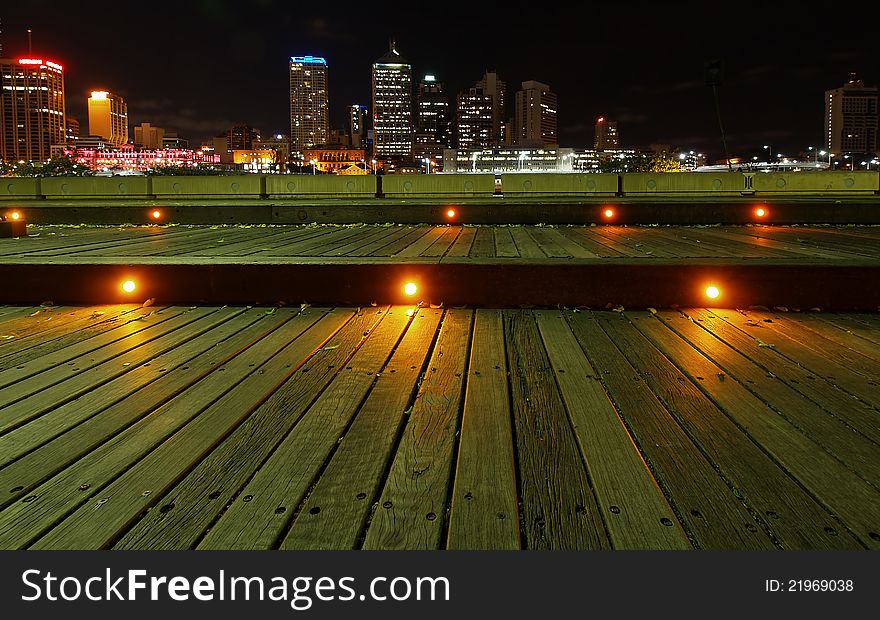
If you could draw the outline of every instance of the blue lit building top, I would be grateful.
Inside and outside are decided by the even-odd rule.
[[[323,57],[319,57],[307,55],[308,56],[296,57],[291,57],[291,62],[297,63],[308,64],[316,64],[327,65],[326,61]]]

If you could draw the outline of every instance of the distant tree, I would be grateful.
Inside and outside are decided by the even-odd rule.
[[[649,165],[651,172],[681,172],[686,170],[678,158],[664,151],[656,154],[652,158]]]
[[[48,162],[44,163],[40,162],[28,162],[12,164],[10,169],[4,170],[4,174],[9,174],[22,177],[42,177],[65,176],[91,176],[95,173],[88,167],[78,163],[68,155],[55,156]]]

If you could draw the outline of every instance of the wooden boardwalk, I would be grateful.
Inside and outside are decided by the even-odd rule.
[[[763,259],[782,261],[878,261],[880,257],[880,226],[661,226],[487,226],[342,225],[146,226],[112,227],[29,226],[30,237],[0,241],[0,263],[17,262],[136,262],[140,264],[228,262],[275,262],[295,259],[307,262],[434,262],[497,259],[524,261],[598,261],[634,259],[715,259],[731,261]]]
[[[880,318],[875,314],[790,313],[707,309],[608,312],[567,309],[454,309],[406,306],[253,308],[118,305],[83,307],[0,307],[0,548],[61,549],[715,549],[880,549]],[[570,251],[589,239],[604,253],[598,238],[630,231],[564,232],[534,229],[377,228],[395,252],[454,250],[462,237],[470,251]],[[797,233],[764,230],[770,252],[798,249]],[[214,229],[186,241],[194,252],[216,249]],[[857,232],[833,231],[853,248],[875,248]],[[626,251],[662,247],[650,229]],[[287,242],[305,244],[306,229],[273,231]],[[362,237],[362,251],[379,252],[381,240]],[[150,242],[151,230],[121,232]],[[347,228],[326,232],[342,244]],[[84,231],[99,246],[105,231]],[[223,232],[229,246],[247,241]],[[708,240],[719,231],[709,229],[693,236]],[[334,252],[330,239],[312,249]],[[167,253],[167,238],[150,251]]]

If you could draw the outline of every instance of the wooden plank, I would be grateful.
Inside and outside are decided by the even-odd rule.
[[[440,237],[425,250],[420,255],[424,257],[443,257],[454,243],[461,231],[461,227],[448,226]]]
[[[841,519],[865,546],[880,547],[880,541],[873,541],[869,534],[880,519],[880,492],[877,488],[880,446],[873,444],[867,447],[874,457],[857,470],[851,469],[831,454],[786,418],[780,415],[737,380],[736,370],[730,375],[705,352],[697,350],[659,320],[642,313],[633,313],[632,324],[656,346],[704,393],[792,476],[796,479],[834,515]],[[801,519],[797,514],[774,511],[770,521],[775,528],[779,520]],[[874,487],[856,472],[866,467],[873,469]],[[848,537],[830,518],[821,528],[827,534],[829,528]],[[840,434],[841,429],[829,428],[830,432]]]
[[[536,225],[523,228],[527,233],[535,242],[545,255],[552,258],[570,258],[571,256],[565,248],[559,244],[557,238],[546,233],[553,229],[549,227]]]
[[[463,257],[468,256],[476,234],[476,228],[472,226],[463,226],[458,236],[446,254],[447,257]]]
[[[219,310],[215,317],[219,322],[191,339],[169,349],[130,371],[90,390],[81,397],[54,408],[50,415],[41,416],[28,423],[0,436],[0,464],[8,463],[88,419],[102,410],[120,402],[130,395],[187,363],[194,357],[210,348],[217,339],[221,341],[238,331],[245,328],[257,318],[257,311],[246,312],[244,308],[229,308]]]
[[[433,227],[425,226],[411,226],[407,235],[371,253],[370,256],[393,257],[400,251],[415,242],[430,231]]]
[[[590,312],[565,315],[581,347],[595,369],[655,478],[698,547],[722,549],[774,549],[775,545],[767,533],[759,527],[748,508],[735,494],[646,384]]]
[[[494,236],[492,228],[487,226],[478,226],[476,230],[474,241],[470,249],[469,256],[474,257],[495,257]]]
[[[726,480],[744,496],[744,501],[756,510],[759,519],[783,548],[796,549],[833,549],[860,548],[859,544],[837,524],[830,514],[783,469],[709,399],[667,358],[655,348],[619,313],[613,319],[606,312],[598,315],[599,324],[608,333],[643,379],[660,398],[677,421]],[[697,353],[692,349],[687,349],[687,358],[680,362],[686,367],[697,361]],[[757,424],[750,428],[757,431],[764,430]]]
[[[122,341],[60,367],[49,369],[0,390],[0,433],[6,432],[92,390],[96,387],[138,367],[214,325],[221,317],[215,314],[218,308],[198,308],[186,311],[143,332],[127,337]]]
[[[445,314],[428,367],[402,434],[375,513],[366,533],[363,549],[430,550],[440,548],[445,527],[449,492],[464,383],[467,372],[467,354],[470,342],[472,311],[451,309]]]
[[[816,350],[796,337],[790,336],[784,331],[774,330],[765,323],[756,323],[739,312],[713,308],[712,313],[756,339],[772,345],[773,351],[824,377],[830,382],[876,408],[880,408],[880,384],[875,373],[871,371],[876,365],[859,363],[850,356],[846,356],[829,346],[821,351]]]
[[[859,320],[854,316],[841,314],[825,314],[812,313],[804,315],[811,319],[821,321],[845,332],[868,342],[874,345],[880,345],[880,331],[877,326],[866,323]]]
[[[552,366],[595,492],[613,547],[628,549],[688,549],[692,547],[673,510],[657,484],[601,384],[598,376],[585,357],[567,323],[558,311],[535,311],[539,329]]]
[[[249,317],[256,313],[258,320],[227,339],[214,343],[212,347],[191,360],[186,365],[169,371],[147,386],[141,389],[11,463],[0,467],[0,488],[19,489],[16,493],[0,501],[0,509],[25,495],[33,488],[126,430],[147,416],[157,417],[162,413],[169,414],[163,418],[163,432],[170,433],[175,430],[174,424],[184,424],[173,419],[189,411],[198,412],[210,398],[209,391],[213,383],[216,389],[224,389],[229,385],[234,385],[258,363],[262,361],[261,355],[268,357],[287,343],[279,338],[279,333],[286,338],[285,330],[276,331],[299,311],[284,308],[269,316],[255,309],[248,312]],[[151,445],[148,441],[143,441],[140,449],[148,451]],[[237,355],[241,356],[233,367],[226,366]],[[168,411],[172,398],[176,412]],[[225,369],[211,376],[213,370]],[[204,397],[205,401],[199,402],[197,397]],[[239,320],[247,321],[247,315]]]
[[[349,238],[344,242],[331,247],[320,253],[321,256],[346,256],[359,249],[369,245],[378,240],[380,241],[386,239],[390,234],[394,232],[394,228],[381,226],[369,225],[358,229],[358,234]]]
[[[496,256],[500,258],[514,258],[519,257],[519,253],[514,242],[509,229],[506,227],[495,227],[493,233],[495,238]]]
[[[12,540],[15,546],[24,546],[46,533],[32,545],[36,548],[80,549],[109,547],[146,511],[196,464],[218,445],[260,406],[270,393],[296,373],[304,362],[351,318],[351,311],[341,310],[325,314],[313,325],[311,316],[304,319],[310,324],[305,331],[293,330],[293,340],[281,351],[245,377],[235,388],[209,404],[187,425],[169,437],[159,427],[140,425],[125,437],[134,443],[139,432],[146,433],[152,446],[160,434],[165,440],[135,463],[130,460],[132,450],[142,455],[140,441],[122,448],[119,443],[111,450],[98,450],[31,492],[37,498],[28,503],[18,502],[0,513],[0,544]],[[25,505],[35,517],[27,525],[13,515]],[[59,484],[71,476],[90,485],[86,490]],[[56,488],[56,493],[42,493],[45,487]]]
[[[476,310],[467,378],[446,545],[450,549],[519,549],[521,544],[516,474],[503,325],[501,310]]]
[[[351,549],[357,546],[370,510],[379,493],[383,474],[391,457],[403,423],[411,410],[415,389],[430,350],[425,344],[432,341],[443,313],[439,310],[421,309],[417,313],[385,368],[377,378],[372,389],[311,492],[304,502],[281,543],[281,549]],[[376,509],[383,510],[390,508],[386,505]]]
[[[298,426],[304,413],[344,368],[350,365],[352,356],[364,342],[365,332],[371,335],[384,324],[386,315],[393,314],[387,330],[392,338],[388,348],[380,355],[384,358],[406,324],[404,309],[389,310],[385,307],[364,311],[320,349],[286,382],[282,385],[231,434],[186,475],[181,482],[165,492],[164,497],[155,499],[158,506],[174,505],[174,510],[152,511],[146,515],[115,544],[118,549],[177,549],[195,546],[221,510],[232,501],[237,493],[289,433]],[[277,504],[271,508],[274,514]]]
[[[522,527],[526,546],[531,549],[602,549],[611,546],[563,404],[532,313],[528,311],[504,311],[504,321],[516,438],[516,446],[522,508]]]
[[[510,226],[508,229],[516,245],[519,254],[521,258],[545,258],[546,256],[532,237],[528,233],[525,227],[517,225],[518,226]]]
[[[348,253],[347,256],[367,256],[371,255],[375,252],[390,245],[396,241],[405,238],[413,232],[412,227],[406,226],[396,225],[388,228],[388,234],[377,239],[367,244]]]
[[[565,235],[561,231],[566,227],[543,227],[542,232],[547,242],[551,242],[568,256],[579,258],[599,258],[598,255],[588,250]]]
[[[244,486],[224,489],[220,498],[229,506],[198,544],[199,549],[269,549],[277,546],[291,519],[348,427],[371,388],[377,375],[381,373],[409,320],[401,308],[395,308],[383,319],[349,361],[339,371],[330,388],[322,394]]]
[[[725,343],[760,366],[768,377],[777,379],[818,405],[827,413],[835,416],[876,443],[880,443],[880,430],[876,423],[876,409],[841,390],[834,384],[834,378],[840,369],[826,364],[819,368],[816,372],[776,352],[775,343],[757,339],[753,335],[737,328],[712,312],[702,309],[686,309],[686,316],[705,328]],[[683,316],[680,321],[689,320]],[[668,315],[661,313],[665,320]],[[678,330],[680,324],[674,323]]]
[[[429,229],[427,233],[420,237],[405,248],[398,251],[395,256],[400,257],[416,257],[421,255],[421,253],[427,249],[445,233],[445,227],[436,226]]]
[[[583,248],[587,252],[593,255],[597,258],[617,257],[624,256],[622,252],[597,241],[595,235],[591,234],[589,227],[575,226],[557,227],[557,231],[573,243]]]

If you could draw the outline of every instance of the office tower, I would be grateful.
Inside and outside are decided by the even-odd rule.
[[[503,143],[505,138],[504,133],[506,98],[506,84],[498,78],[497,72],[486,72],[481,80],[476,83],[476,87],[482,89],[483,93],[492,97],[492,123],[491,142],[492,146],[497,146]]]
[[[259,130],[245,124],[235,125],[226,131],[227,150],[252,150],[254,141],[259,141],[260,137]]]
[[[363,147],[367,136],[368,112],[368,108],[365,106],[354,104],[349,106],[349,133],[352,147]]]
[[[300,156],[306,147],[327,143],[329,134],[329,109],[328,66],[325,58],[310,56],[291,57],[289,65],[290,81],[290,132],[291,152]]]
[[[837,156],[844,153],[873,154],[878,153],[878,87],[868,87],[852,73],[848,82],[841,87],[825,92],[825,141],[827,149]]]
[[[60,153],[66,140],[66,117],[63,70],[60,64],[42,58],[21,58],[17,59],[0,59],[0,130],[2,134],[0,141],[0,159],[8,161],[47,161],[55,154]]]
[[[474,87],[467,92],[459,94],[457,102],[456,127],[458,149],[480,149],[493,147],[494,143],[493,96],[484,92],[482,88]]]
[[[134,127],[134,143],[136,147],[147,149],[156,149],[161,147],[164,139],[165,131],[163,128],[151,125],[151,123],[144,122],[139,125]]]
[[[449,98],[444,91],[443,83],[436,80],[435,75],[425,75],[419,86],[417,101],[416,120],[416,128],[414,134],[414,156],[417,161],[427,158],[437,161],[441,159],[443,150],[451,145],[452,135],[452,128]]]
[[[558,146],[557,129],[557,94],[551,93],[548,85],[535,81],[524,81],[521,86],[521,90],[516,93],[516,132],[515,143],[520,146]]]
[[[66,131],[66,143],[71,146],[75,146],[77,141],[80,139],[80,125],[78,119],[68,115],[65,117]]]
[[[89,134],[100,137],[108,141],[113,146],[118,147],[128,142],[128,114],[127,105],[122,97],[107,91],[92,91],[88,102]]]
[[[374,153],[379,158],[397,158],[408,159],[412,158],[413,140],[412,101],[412,67],[396,50],[392,41],[389,52],[374,62],[372,69],[372,97],[374,140]]]
[[[616,121],[610,121],[603,117],[599,117],[595,125],[595,131],[594,148],[598,151],[613,150],[619,148],[619,136]]]

